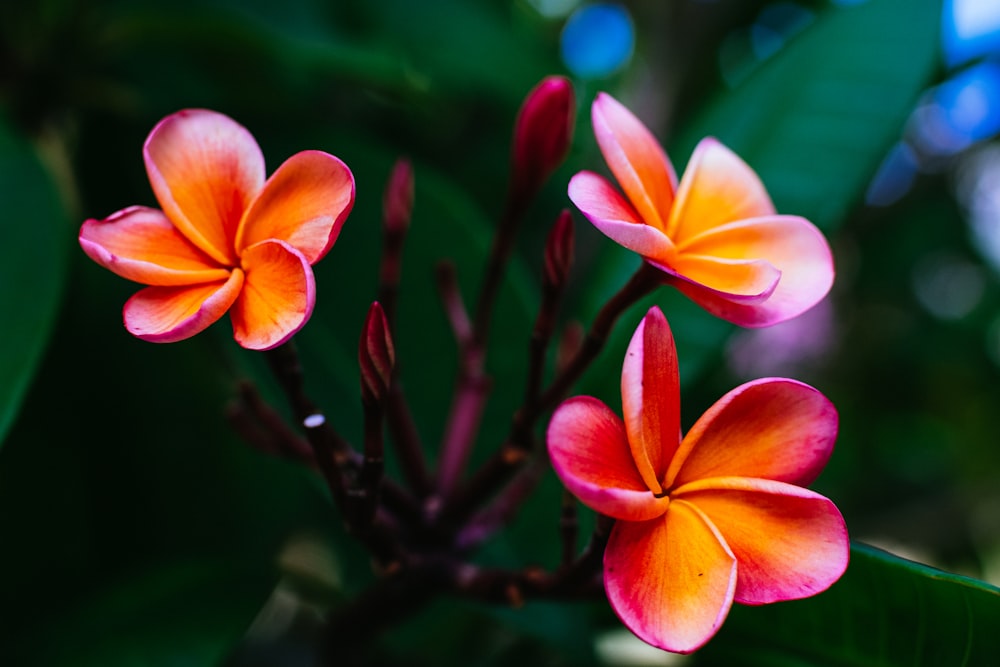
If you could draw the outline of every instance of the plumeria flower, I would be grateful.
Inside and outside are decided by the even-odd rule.
[[[616,519],[604,555],[604,584],[610,604],[626,626],[645,642],[680,654],[697,650],[717,632],[734,601],[750,605],[807,597],[825,590],[841,576],[849,560],[849,541],[843,517],[830,500],[803,487],[818,475],[831,453],[839,421],[834,407],[819,391],[791,379],[771,378],[749,382],[729,392],[700,418],[686,436],[681,437],[677,356],[672,335],[664,315],[655,307],[648,312],[632,338],[623,367],[621,386],[624,421],[595,397],[571,397],[557,408],[548,427],[547,440],[553,467],[568,489],[590,508]]]
[[[266,350],[284,343],[308,321],[316,299],[312,265],[330,251],[353,205],[355,189],[353,174],[341,160],[321,151],[303,151],[292,156],[265,180],[264,156],[252,135],[229,117],[209,110],[183,110],[165,118],[151,131],[142,150],[149,179],[162,210],[139,206],[123,209],[102,220],[86,220],[78,238],[86,255],[122,277],[147,285],[126,302],[123,312],[125,326],[135,337],[154,342],[175,342],[195,335],[229,312],[237,342],[248,349]]]
[[[792,318],[813,306],[826,295],[832,284],[834,272],[830,249],[822,233],[805,218],[778,214],[759,178],[745,162],[716,140],[709,138],[700,141],[678,186],[674,170],[654,135],[627,109],[610,95],[599,93],[592,106],[592,121],[598,144],[609,167],[624,192],[624,196],[602,176],[584,170],[571,179],[568,190],[571,200],[602,233],[621,245],[640,254],[647,263],[662,271],[664,281],[672,284],[712,314],[742,326],[759,328]]]

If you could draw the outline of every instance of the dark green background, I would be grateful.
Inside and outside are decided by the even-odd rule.
[[[236,347],[225,322],[186,342],[159,346],[135,340],[121,326],[120,306],[136,288],[85,259],[75,240],[81,222],[133,204],[156,205],[142,168],[141,143],[158,119],[183,107],[210,107],[234,117],[258,137],[271,170],[298,149],[323,149],[344,158],[357,178],[357,204],[333,250],[316,268],[319,301],[299,340],[311,389],[342,433],[357,443],[362,434],[355,347],[366,309],[376,293],[382,186],[397,156],[410,156],[416,175],[416,205],[405,257],[397,345],[403,377],[429,456],[434,457],[450,397],[456,354],[430,278],[435,261],[453,258],[466,296],[474,296],[491,233],[504,203],[512,122],[524,94],[546,74],[566,73],[557,53],[562,19],[543,19],[527,1],[393,0],[246,2],[6,2],[0,10],[0,577],[0,665],[214,665],[235,654],[238,664],[306,664],[311,613],[356,594],[371,577],[363,551],[344,536],[321,483],[311,473],[246,448],[222,418],[239,378],[265,378],[259,358]],[[864,191],[923,91],[947,75],[937,47],[941,5],[933,0],[873,0],[851,7],[805,2],[810,19],[769,59],[753,61],[747,29],[767,2],[629,2],[637,28],[636,54],[627,68],[605,81],[575,81],[580,111],[571,155],[530,210],[503,293],[487,365],[496,382],[476,457],[496,446],[520,397],[528,334],[537,303],[542,239],[566,200],[565,183],[578,168],[604,170],[589,128],[589,102],[605,89],[633,108],[663,140],[679,172],[699,137],[717,135],[757,169],[781,211],[808,216],[828,234],[839,266],[825,335],[834,342],[819,359],[776,369],[819,387],[841,410],[841,432],[832,462],[815,486],[841,506],[855,539],[891,546],[955,572],[995,578],[1000,554],[998,281],[970,242],[952,185],[959,158],[917,181],[913,191],[889,208],[865,207]],[[1000,597],[985,583],[936,573],[859,545],[845,579],[817,599],[737,610],[695,664],[806,665],[986,664],[999,650]],[[597,664],[596,642],[620,627],[604,603],[498,609],[444,600],[390,632],[372,650],[372,662],[427,664]],[[642,312],[653,302],[663,307],[677,335],[684,386],[685,426],[744,377],[730,369],[725,351],[743,335],[663,290],[626,314],[605,354],[579,387],[617,408],[621,352]],[[637,258],[613,246],[577,215],[577,264],[564,316],[585,323],[637,266]],[[484,562],[556,565],[559,487],[551,473],[508,533],[485,546]],[[974,266],[985,280],[982,298],[964,318],[939,320],[920,305],[913,288],[930,261],[943,256]],[[241,653],[235,648],[267,600],[294,600],[297,622],[258,624]],[[736,59],[745,74],[732,86],[723,81],[718,63]]]

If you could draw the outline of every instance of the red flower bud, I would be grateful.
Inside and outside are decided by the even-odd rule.
[[[368,312],[359,345],[359,362],[361,370],[361,379],[362,399],[366,402],[383,400],[387,394],[390,384],[395,361],[394,348],[387,321],[381,306],[377,301],[372,304]]]
[[[512,164],[511,191],[515,200],[522,203],[532,197],[564,159],[570,146],[575,121],[575,100],[572,86],[569,80],[560,76],[549,76],[542,80],[526,97],[519,112],[515,125]]]
[[[547,286],[560,287],[565,284],[572,264],[574,247],[574,231],[572,217],[569,211],[564,209],[560,214],[552,228],[547,238],[544,257],[544,281]]]
[[[386,229],[392,231],[401,231],[406,229],[410,222],[414,197],[414,180],[412,168],[410,162],[404,158],[400,158],[394,166],[386,186],[383,197],[383,216]]]

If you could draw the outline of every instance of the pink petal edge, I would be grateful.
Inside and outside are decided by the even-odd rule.
[[[655,498],[638,472],[629,447],[621,419],[600,400],[587,396],[577,396],[564,401],[553,413],[547,430],[546,441],[553,469],[568,490],[590,508],[612,517],[631,521],[644,520],[660,515],[667,508],[668,498]]]

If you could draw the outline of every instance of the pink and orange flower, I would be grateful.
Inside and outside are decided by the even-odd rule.
[[[644,641],[667,650],[686,654],[699,648],[717,632],[734,601],[748,606],[807,597],[825,590],[845,572],[849,557],[849,542],[844,520],[832,501],[803,487],[813,481],[830,457],[839,421],[833,405],[818,390],[791,379],[771,378],[749,382],[729,392],[700,418],[686,436],[681,436],[678,364],[673,338],[664,315],[655,307],[648,312],[632,337],[623,367],[621,385],[624,420],[598,399],[585,396],[570,398],[557,408],[548,427],[547,440],[553,467],[567,488],[592,509],[616,519],[604,556],[604,584],[610,604],[626,626]]]
[[[78,235],[82,249],[90,258],[122,277],[147,285],[126,302],[123,311],[124,325],[135,337],[154,342],[175,342],[195,335],[229,312],[236,342],[249,349],[265,350],[283,344],[308,321],[315,303],[315,284],[312,266],[331,249],[354,202],[354,178],[348,167],[336,157],[320,151],[304,151],[291,156],[268,179],[259,145],[246,129],[225,115],[207,110],[182,110],[162,120],[149,134],[143,152],[148,177],[162,210],[139,206],[123,209],[102,220],[86,220]]]
[[[599,93],[592,106],[592,123],[600,149],[624,196],[604,177],[586,170],[572,177],[568,190],[571,200],[600,231],[622,246],[640,254],[646,262],[662,271],[664,281],[672,284],[712,314],[742,326],[762,327],[795,317],[816,304],[829,292],[835,272],[827,240],[813,224],[801,217],[778,214],[759,178],[747,164],[715,139],[705,138],[696,148],[679,184],[671,163],[652,133],[624,106],[606,93]]]

